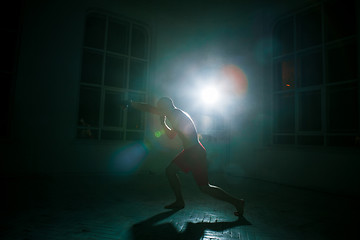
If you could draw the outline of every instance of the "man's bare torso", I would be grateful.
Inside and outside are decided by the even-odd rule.
[[[184,149],[188,148],[199,143],[197,131],[194,123],[190,116],[185,112],[179,109],[174,109],[171,115],[167,116],[172,126],[173,130],[175,130],[180,138],[183,144]]]

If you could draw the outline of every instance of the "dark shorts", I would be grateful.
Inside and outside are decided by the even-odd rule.
[[[176,165],[185,173],[192,172],[193,176],[195,180],[199,186],[203,186],[208,184],[208,173],[207,168],[206,151],[202,144],[200,143],[198,144],[193,146],[189,148],[184,150],[176,156],[173,162]]]

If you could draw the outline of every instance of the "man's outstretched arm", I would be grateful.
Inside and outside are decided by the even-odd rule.
[[[135,102],[131,102],[129,105],[133,108],[140,111],[147,112],[159,115],[161,115],[161,113],[158,108],[146,103]]]
[[[166,117],[163,115],[161,115],[160,118],[160,122],[163,127],[166,134],[170,139],[173,139],[177,134],[178,133],[174,130],[170,128],[169,127],[166,123]]]

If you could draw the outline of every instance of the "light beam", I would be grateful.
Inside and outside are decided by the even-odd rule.
[[[211,86],[204,88],[201,93],[201,98],[204,103],[204,104],[208,105],[212,105],[218,101],[219,99],[219,93],[215,86]]]

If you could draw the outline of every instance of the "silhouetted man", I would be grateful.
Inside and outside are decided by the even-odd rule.
[[[160,116],[160,121],[167,136],[172,140],[177,134],[182,142],[184,150],[176,156],[166,169],[166,175],[169,181],[171,187],[177,199],[171,204],[164,207],[168,209],[181,209],[185,207],[185,205],[181,190],[180,183],[177,173],[180,171],[186,172],[192,172],[193,176],[201,191],[217,199],[225,201],[233,205],[236,209],[235,216],[242,216],[244,209],[244,200],[235,198],[220,188],[209,184],[208,177],[206,154],[206,150],[205,149],[199,140],[197,131],[194,123],[189,114],[175,107],[173,102],[170,98],[164,97],[157,102],[156,107],[145,103],[132,102],[129,104],[131,107],[141,111],[149,112]],[[166,123],[166,118],[171,123],[172,129]]]

